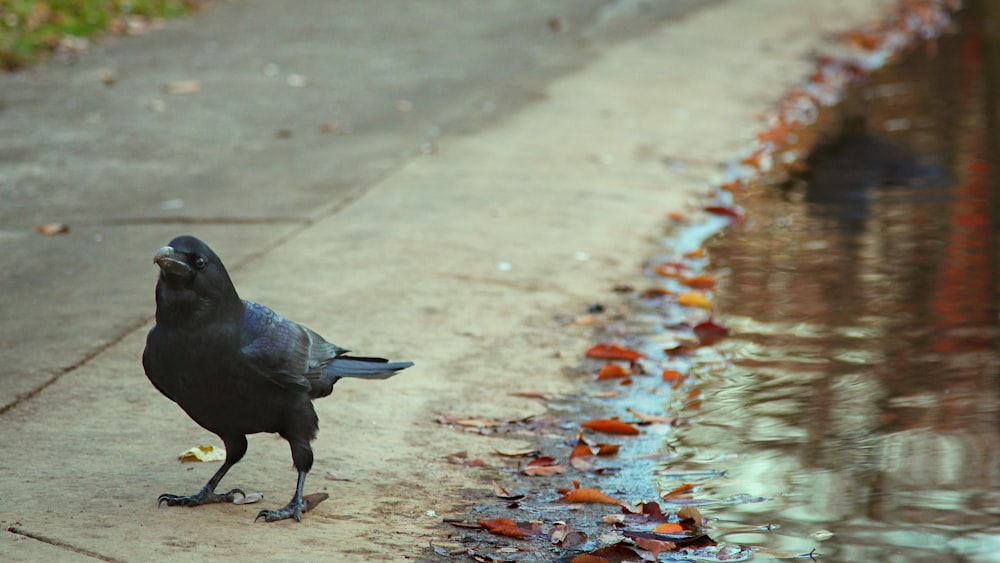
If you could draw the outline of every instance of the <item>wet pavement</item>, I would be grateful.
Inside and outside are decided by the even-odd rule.
[[[738,198],[748,217],[713,241],[708,250],[721,281],[715,311],[736,334],[718,347],[733,363],[723,379],[707,386],[699,421],[679,435],[677,446],[729,476],[706,485],[718,495],[746,494],[772,499],[767,502],[723,507],[714,516],[746,525],[780,525],[769,533],[731,534],[726,539],[800,553],[816,548],[825,561],[1000,561],[1000,358],[998,317],[1000,202],[996,164],[1000,153],[996,53],[1000,20],[988,1],[969,6],[961,17],[962,33],[872,75],[857,87],[840,109],[841,134],[822,143],[811,158],[809,171],[785,186],[751,190]]]

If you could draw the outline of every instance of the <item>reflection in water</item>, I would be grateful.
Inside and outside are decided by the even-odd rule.
[[[712,262],[726,274],[716,305],[721,319],[738,334],[718,346],[732,358],[733,369],[706,390],[701,423],[682,433],[680,446],[698,457],[670,468],[685,470],[706,466],[728,470],[729,477],[704,483],[718,498],[739,494],[772,497],[770,502],[731,506],[713,511],[721,519],[746,524],[781,524],[780,530],[766,534],[733,534],[725,539],[803,553],[818,545],[825,561],[1000,561],[1000,279],[997,238],[1000,228],[1000,172],[1000,113],[1000,3],[982,1],[962,14],[962,34],[942,40],[935,55],[922,52],[872,77],[845,106],[846,132],[812,159],[810,175],[784,192],[758,189],[744,196],[748,221],[732,227],[711,246]],[[819,543],[824,530],[835,535]]]

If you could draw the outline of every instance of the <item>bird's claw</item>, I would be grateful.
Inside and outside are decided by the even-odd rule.
[[[284,508],[277,510],[261,510],[254,519],[254,523],[263,518],[265,522],[272,522],[292,518],[299,522],[301,522],[303,512],[306,512],[308,504],[306,500],[299,500],[297,503],[294,499]]]
[[[231,503],[234,499],[237,493],[246,496],[244,492],[240,489],[234,489],[222,494],[218,494],[204,489],[193,495],[184,496],[169,494],[163,494],[158,497],[158,507],[165,503],[169,506],[184,506],[191,507],[214,503]]]

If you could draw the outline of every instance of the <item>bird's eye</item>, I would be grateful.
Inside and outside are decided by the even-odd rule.
[[[194,265],[196,269],[203,269],[207,264],[207,260],[203,257],[200,256],[195,259]]]

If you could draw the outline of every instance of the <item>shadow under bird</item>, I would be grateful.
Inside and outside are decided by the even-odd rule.
[[[195,422],[221,438],[227,451],[224,464],[197,493],[187,496],[162,494],[157,501],[172,506],[196,506],[209,503],[232,502],[239,489],[215,493],[221,479],[247,453],[247,435],[262,432],[277,433],[289,443],[298,478],[294,496],[284,509],[260,511],[256,518],[270,522],[291,518],[299,520],[308,508],[303,496],[304,481],[314,461],[310,444],[318,431],[318,419],[311,400],[329,395],[340,378],[385,379],[410,366],[413,362],[390,362],[382,358],[350,356],[349,351],[331,343],[304,326],[283,318],[267,307],[240,298],[220,258],[203,241],[191,236],[177,237],[155,254],[154,262],[161,269],[156,287],[156,323],[149,333],[141,362],[149,379],[161,393],[179,405]]]

